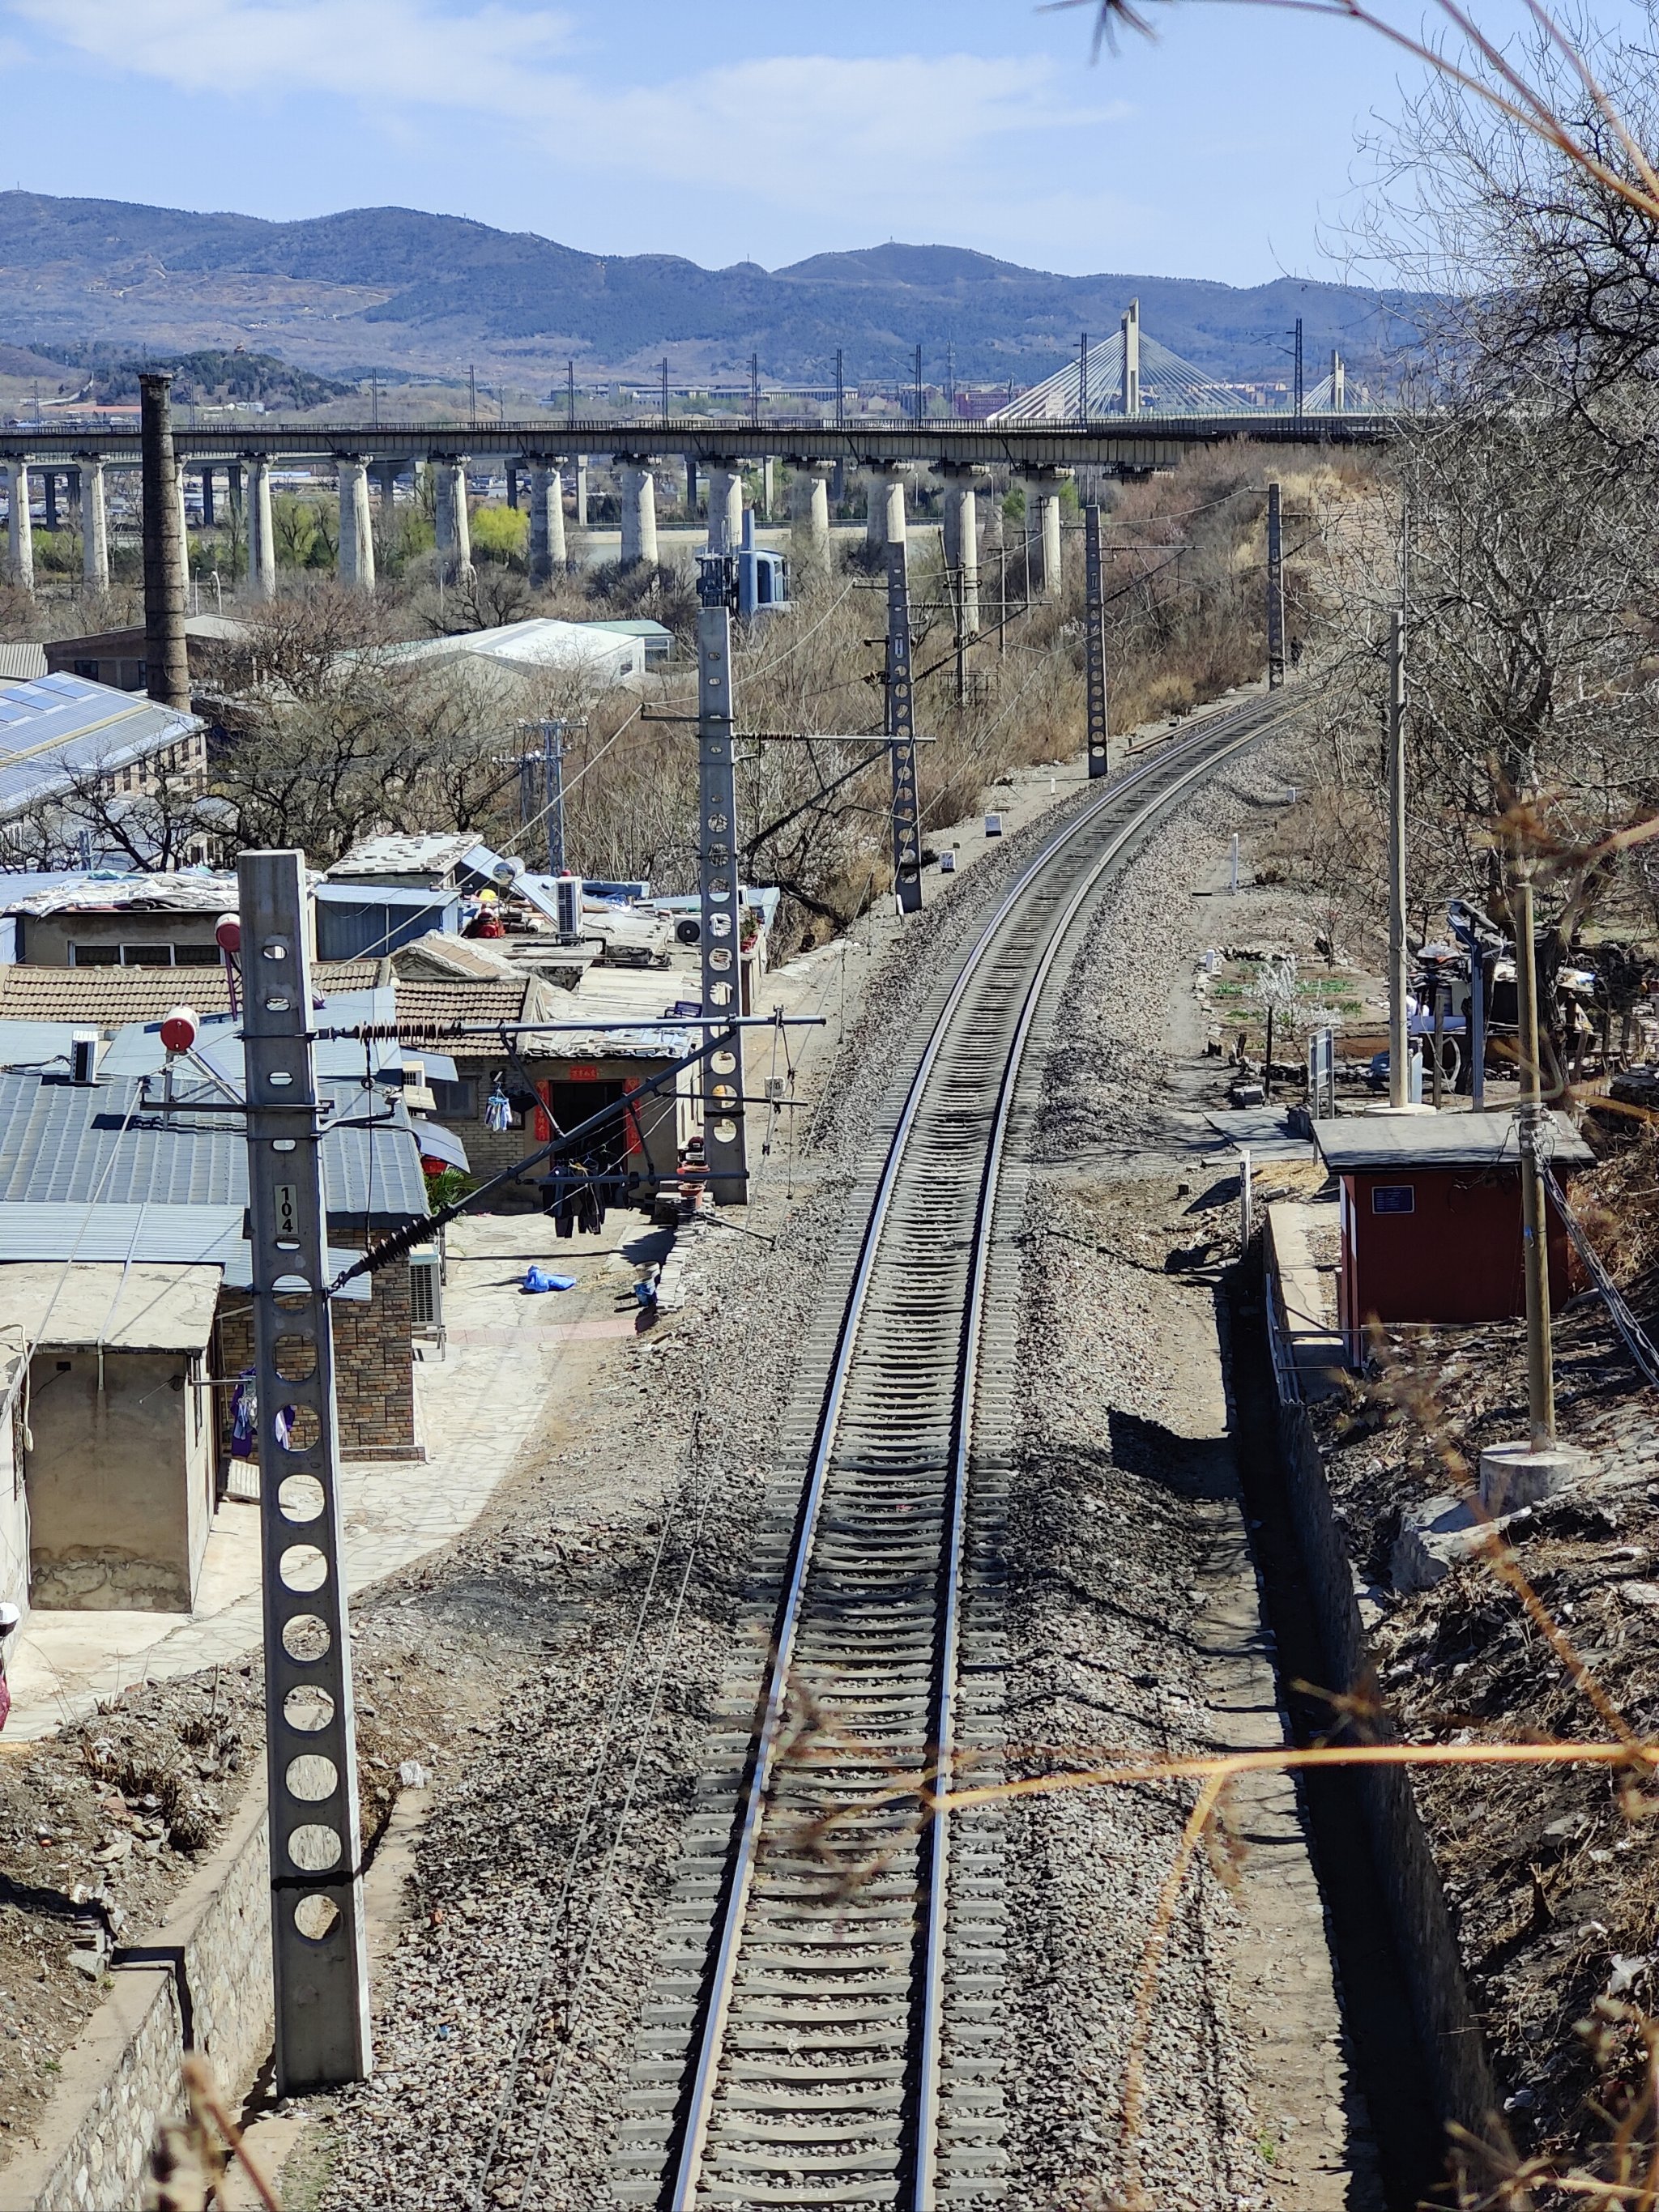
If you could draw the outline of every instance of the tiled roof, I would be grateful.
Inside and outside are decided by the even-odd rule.
[[[228,987],[222,968],[53,968],[16,965],[0,968],[0,1018],[61,1022],[112,1031],[130,1024],[156,1022],[176,1004],[186,1002],[201,1013],[226,1012],[229,1008]],[[325,993],[373,988],[380,963],[366,960],[318,964],[313,969],[313,984]]]
[[[435,1039],[455,1024],[471,1025],[489,1023],[517,1024],[534,1017],[539,1006],[527,1013],[526,1005],[538,978],[510,976],[498,979],[437,981],[398,979],[396,984],[397,1025],[400,1039],[411,1042],[428,1035]],[[484,1049],[486,1041],[479,1040],[478,1048]]]

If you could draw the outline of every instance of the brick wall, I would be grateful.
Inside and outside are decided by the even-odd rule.
[[[340,1455],[356,1460],[404,1460],[416,1455],[410,1282],[408,1260],[399,1258],[370,1276],[368,1303],[339,1299],[331,1305]],[[252,1362],[252,1300],[246,1292],[222,1292],[217,1315],[221,1376],[233,1377]],[[216,1390],[222,1457],[228,1452],[231,1391]]]

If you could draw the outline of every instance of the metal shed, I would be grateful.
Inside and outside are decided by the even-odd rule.
[[[1314,1122],[1314,1135],[1322,1158],[1340,1182],[1339,1309],[1351,1358],[1358,1357],[1368,1323],[1474,1323],[1518,1316],[1525,1308],[1517,1127],[1512,1114],[1452,1112],[1351,1116]],[[1549,1115],[1555,1170],[1564,1177],[1592,1161],[1590,1150],[1564,1115]],[[1552,1304],[1559,1306],[1568,1294],[1568,1243],[1564,1225],[1552,1215],[1548,1252]]]

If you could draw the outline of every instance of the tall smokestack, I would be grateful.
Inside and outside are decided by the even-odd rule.
[[[182,712],[190,708],[190,683],[185,630],[185,550],[171,421],[169,373],[151,373],[140,376],[143,577],[148,696]]]

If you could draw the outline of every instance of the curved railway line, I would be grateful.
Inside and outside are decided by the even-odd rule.
[[[1002,1165],[1030,1040],[1052,1016],[1069,964],[1061,958],[1097,893],[1194,787],[1271,727],[1284,702],[1263,699],[1213,715],[1188,738],[1122,775],[1045,842],[1000,897],[928,1005],[920,1060],[878,1114],[865,1206],[854,1206],[845,1256],[846,1301],[820,1343],[805,1346],[792,1509],[761,1545],[768,1657],[757,1698],[732,1707],[689,1828],[645,2017],[613,2184],[622,2202],[695,2212],[717,2208],[930,2208],[995,2200],[1006,2189],[1002,2099],[1004,1871],[997,1810],[921,1815],[922,1797],[943,1778],[983,1779],[998,1773],[999,1564],[990,1525],[1004,1476],[990,1435],[1009,1395],[1018,1329],[994,1254],[999,1195],[1012,1197]]]

